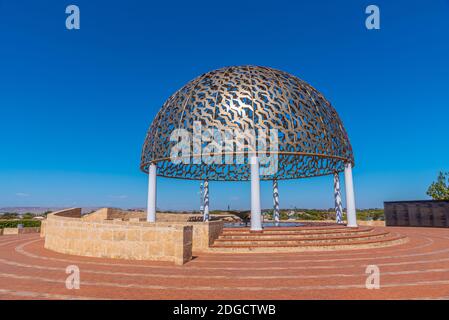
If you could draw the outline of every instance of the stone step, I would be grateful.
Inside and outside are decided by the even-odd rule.
[[[238,245],[220,244],[214,244],[209,249],[210,252],[221,253],[239,253],[262,252],[272,253],[281,252],[292,252],[315,251],[347,250],[362,249],[391,246],[405,243],[409,239],[405,236],[391,233],[380,238],[359,240],[340,242],[331,242],[299,244],[289,244],[285,243],[281,244],[242,244]]]
[[[376,239],[384,237],[390,234],[388,232],[372,232],[370,233],[345,236],[337,235],[325,237],[302,237],[300,236],[294,239],[282,237],[273,238],[257,237],[258,238],[253,237],[236,239],[219,238],[215,240],[214,245],[239,245],[243,244],[256,245],[262,245],[271,244],[276,245],[291,244],[324,243],[329,243],[333,242],[337,243],[344,242],[355,241],[367,239]]]
[[[335,227],[277,227],[279,228],[273,227],[269,227],[264,229],[262,233],[265,234],[276,234],[281,233],[285,234],[292,233],[294,234],[299,233],[303,234],[304,233],[321,233],[340,232],[338,231],[345,232],[358,232],[368,230],[373,230],[373,227],[366,227],[348,228],[344,226],[337,226]],[[257,233],[250,232],[249,228],[223,228],[223,235],[234,234],[240,234],[244,233],[253,234],[261,234]]]
[[[343,236],[347,236],[359,234],[366,234],[372,232],[374,228],[365,228],[367,229],[353,230],[346,230],[348,229],[340,230],[328,231],[306,232],[308,233],[300,232],[281,232],[283,231],[275,232],[267,232],[265,231],[261,233],[241,232],[235,232],[229,233],[225,232],[219,237],[224,239],[228,239],[255,238],[276,238],[280,237],[287,238],[304,238],[308,237],[312,238],[317,237],[326,237]]]

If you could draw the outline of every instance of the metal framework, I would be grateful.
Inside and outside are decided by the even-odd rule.
[[[181,128],[193,132],[194,121],[200,121],[203,128],[212,128],[222,132],[235,129],[242,131],[253,130],[257,134],[263,130],[278,129],[278,150],[266,152],[278,155],[278,170],[272,176],[261,176],[261,180],[303,178],[331,174],[344,171],[345,163],[354,164],[352,149],[347,134],[337,113],[328,101],[314,88],[302,80],[285,72],[266,67],[252,66],[233,66],[219,69],[204,74],[191,81],[171,96],[162,107],[147,132],[141,156],[141,171],[148,172],[150,164],[154,163],[157,167],[157,175],[166,177],[202,180],[241,181],[250,179],[249,152],[244,152],[245,164],[234,162],[225,164],[224,158],[227,153],[235,155],[239,152],[236,147],[240,141],[234,141],[233,150],[226,149],[218,154],[223,157],[223,164],[193,164],[193,152],[189,164],[174,164],[170,159],[170,149],[176,143],[169,140],[173,130]]]

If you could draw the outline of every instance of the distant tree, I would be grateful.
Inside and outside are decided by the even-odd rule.
[[[28,213],[24,213],[22,216],[23,219],[31,219],[35,216],[31,213],[27,212]]]
[[[427,191],[427,194],[435,200],[449,200],[449,172],[443,173],[445,172],[440,172],[437,181],[433,182],[430,186]]]
[[[8,213],[4,213],[2,216],[2,219],[17,219],[19,218],[19,214],[18,213],[14,213],[6,212]]]

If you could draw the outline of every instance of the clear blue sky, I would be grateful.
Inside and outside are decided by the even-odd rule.
[[[0,206],[99,206],[142,207],[146,205],[147,177],[139,169],[141,147],[147,129],[160,106],[174,91],[199,74],[224,66],[248,64],[274,67],[296,75],[320,90],[333,104],[346,126],[355,154],[354,181],[358,208],[381,207],[384,200],[426,199],[425,191],[440,169],[449,171],[449,0],[405,1],[203,1],[100,1],[0,0]],[[321,177],[280,183],[281,208],[306,207],[327,208],[333,206],[332,177]],[[159,178],[158,183],[158,207],[166,209],[198,209],[198,182]],[[250,208],[249,183],[211,182],[211,208]],[[76,31],[65,30],[65,7],[70,4],[79,5],[81,13],[81,29]],[[381,30],[366,30],[365,25],[365,7],[376,3],[381,9]],[[262,206],[268,208],[272,206],[271,184],[262,184]]]

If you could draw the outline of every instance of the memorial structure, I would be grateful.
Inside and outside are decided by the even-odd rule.
[[[251,181],[251,230],[257,232],[262,230],[260,198],[260,180],[273,180],[273,220],[279,223],[279,180],[306,178],[333,174],[336,217],[338,223],[342,222],[342,206],[340,186],[340,173],[344,172],[346,195],[347,227],[357,227],[355,199],[352,173],[354,158],[349,138],[341,120],[331,104],[320,92],[304,81],[288,73],[267,67],[251,66],[231,66],[206,73],[191,81],[168,98],[156,116],[147,133],[141,156],[141,170],[148,174],[148,222],[156,222],[156,176],[172,178],[202,180],[204,190],[204,221],[209,219],[209,181]],[[181,160],[173,161],[175,147],[182,149]],[[189,134],[180,148],[179,147],[180,130]],[[265,169],[261,163],[270,167]]]
[[[241,66],[224,68],[201,75],[173,94],[158,112],[147,133],[141,156],[141,170],[148,174],[148,212],[125,211],[111,208],[104,208],[83,216],[80,208],[72,208],[49,214],[42,224],[41,234],[45,239],[44,248],[61,253],[93,257],[139,260],[168,261],[181,265],[192,259],[192,254],[242,252],[291,252],[360,249],[389,246],[406,243],[408,237],[380,229],[357,225],[352,171],[354,160],[348,136],[336,111],[326,99],[313,87],[288,73],[266,67]],[[273,221],[280,223],[279,180],[308,178],[325,175],[332,175],[333,181],[337,224],[265,228],[262,222],[260,199],[260,180],[271,180],[273,184]],[[251,228],[225,228],[224,219],[209,219],[209,181],[251,181]],[[201,180],[202,215],[156,212],[156,176],[171,178]],[[344,171],[346,195],[347,223],[343,224],[340,177]]]

